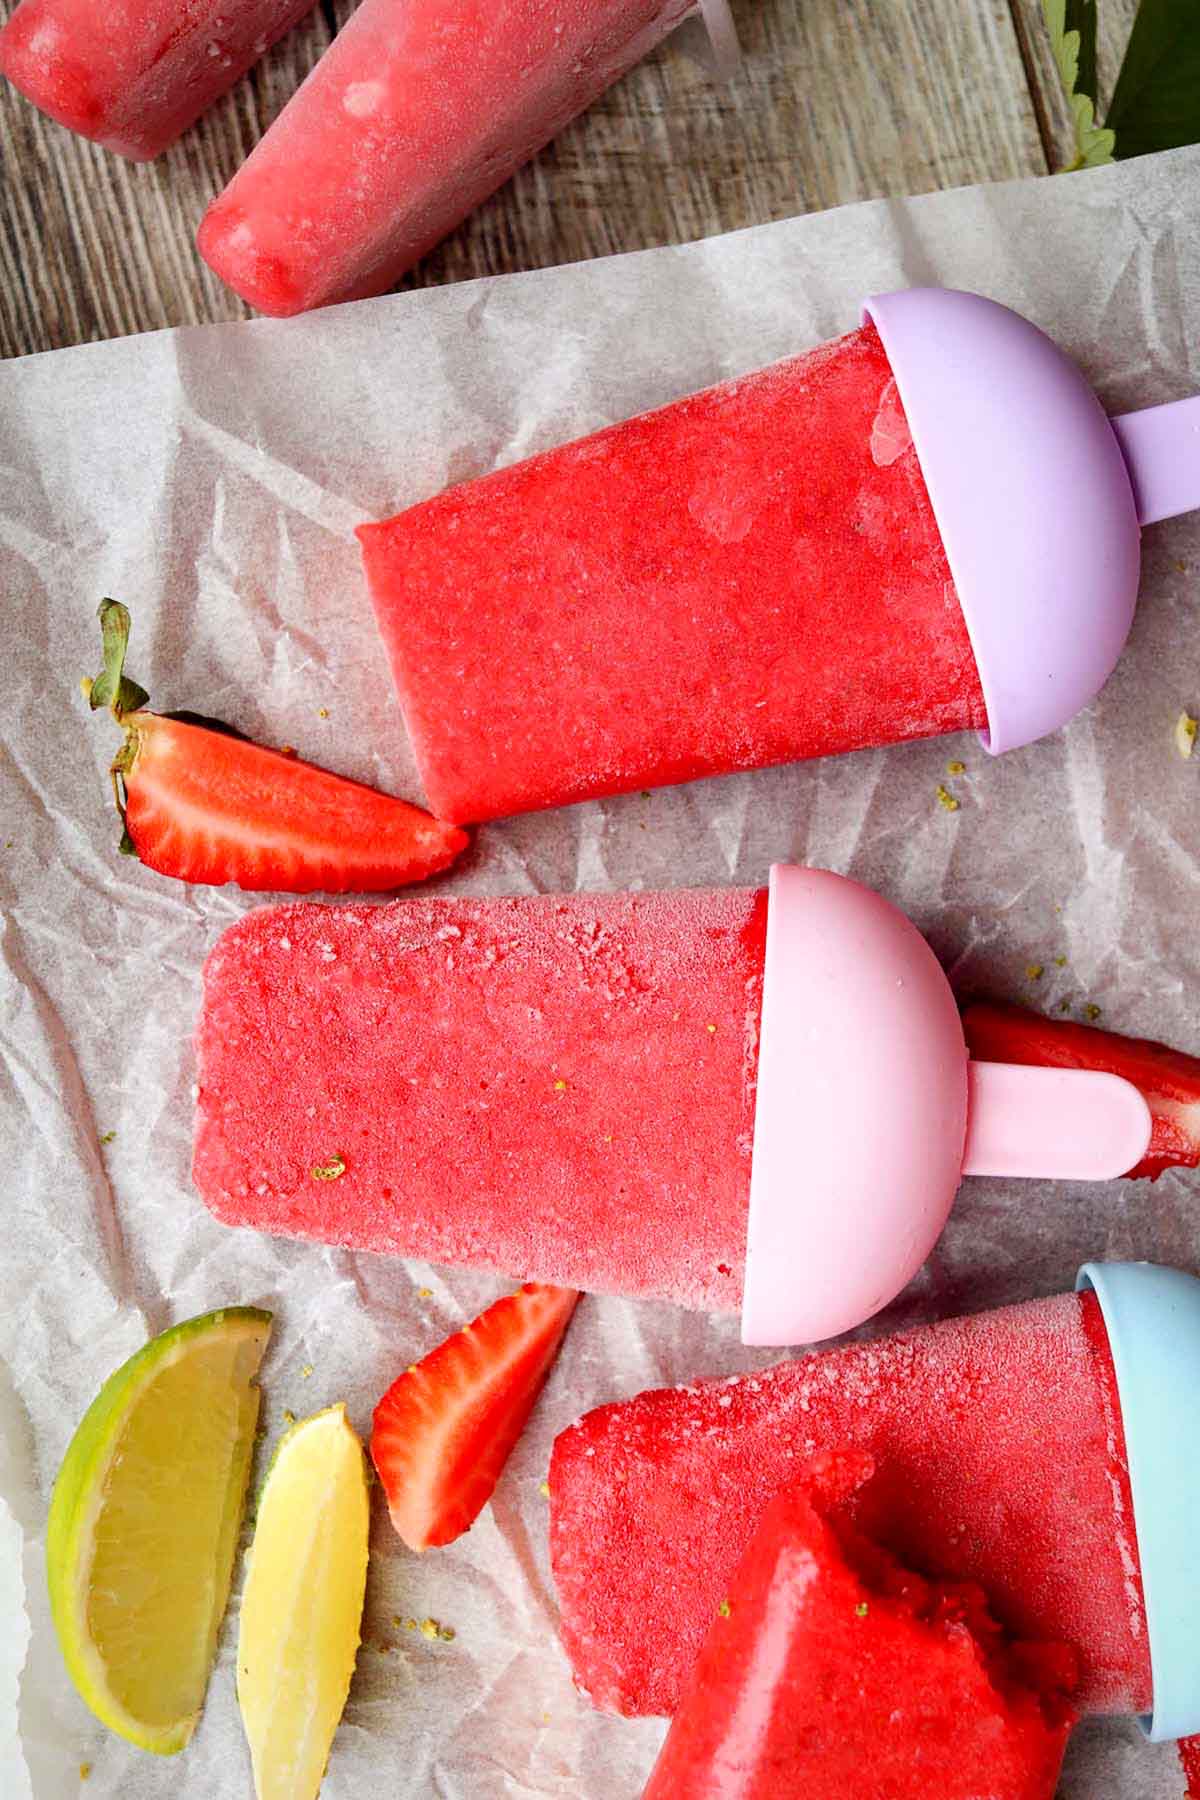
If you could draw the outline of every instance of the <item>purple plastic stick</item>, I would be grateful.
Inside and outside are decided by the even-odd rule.
[[[1143,526],[1200,508],[1200,395],[1113,418],[1111,422],[1127,466],[1134,495],[1139,523]]]

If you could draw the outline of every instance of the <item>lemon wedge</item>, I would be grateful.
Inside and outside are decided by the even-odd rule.
[[[237,1663],[237,1692],[252,1760],[257,1800],[313,1800],[320,1788],[336,1727],[344,1710],[359,1643],[368,1556],[369,1502],[364,1455],[343,1407],[338,1404],[294,1425],[280,1442],[261,1495],[241,1611]]]
[[[48,1523],[47,1570],[52,1613],[68,1670],[84,1701],[104,1724],[143,1749],[166,1755],[180,1751],[191,1736],[200,1712],[227,1603],[261,1397],[255,1382],[268,1339],[272,1315],[255,1309],[229,1307],[177,1325],[146,1344],[106,1382],[75,1433],[55,1482]]]

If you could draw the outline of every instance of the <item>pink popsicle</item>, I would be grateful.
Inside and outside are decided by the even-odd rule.
[[[207,964],[198,1041],[200,1068],[194,1179],[205,1201],[228,1224],[450,1263],[477,1264],[580,1289],[658,1294],[698,1308],[735,1308],[742,1289],[766,913],[765,894],[738,891],[403,902],[376,908],[297,906],[253,913],[223,935]]]
[[[360,534],[373,601],[431,804],[438,815],[460,822],[987,724],[984,702],[965,624],[888,360],[871,324],[838,341],[438,496]]]
[[[1150,1696],[1150,1667],[1124,1438],[1107,1335],[1091,1293],[1053,1298],[815,1355],[752,1376],[647,1394],[591,1413],[557,1440],[552,1466],[552,1554],[566,1642],[578,1682],[598,1706],[628,1714],[672,1713],[707,1629],[768,1502],[818,1451],[847,1447],[870,1452],[878,1473],[865,1494],[859,1524],[867,1534],[926,1576],[979,1582],[1003,1626],[1022,1638],[1065,1640],[1079,1653],[1085,1711],[1146,1711]]]
[[[573,118],[663,39],[692,8],[695,0],[363,0],[333,45],[207,214],[198,235],[201,254],[228,284],[263,312],[285,316],[333,302],[382,293]]]
[[[73,130],[127,157],[143,161],[159,154],[258,61],[268,47],[310,11],[315,0],[102,0],[23,0],[0,33],[0,70],[41,110]]]

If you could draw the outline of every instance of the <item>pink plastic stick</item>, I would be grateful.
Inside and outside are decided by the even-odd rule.
[[[1152,1127],[1150,1111],[1140,1091],[1120,1076],[1090,1071],[973,1062],[968,1065],[968,1120],[962,1173],[969,1175],[1017,1176],[1067,1180],[1106,1180],[1125,1174],[1140,1162],[1149,1144]]]
[[[134,160],[149,160],[165,149],[262,56],[268,47],[311,10],[315,0],[102,0],[23,0],[0,34],[0,70],[41,110],[78,133]]]

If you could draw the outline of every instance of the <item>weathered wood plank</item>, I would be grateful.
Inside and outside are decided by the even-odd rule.
[[[1069,112],[1051,52],[1041,0],[1012,0],[1014,17],[1034,104],[1041,124],[1051,166],[1057,170],[1070,165],[1075,151]],[[1099,111],[1101,121],[1113,89],[1140,0],[1098,0],[1098,69],[1101,105]]]
[[[1046,166],[1009,0],[887,0],[734,0],[746,63],[730,89],[720,92],[677,45],[668,45],[597,104],[456,233],[408,279],[419,285],[680,241],[860,198],[1038,173]],[[175,148],[152,165],[129,165],[47,122],[6,85],[0,93],[0,354],[11,355],[162,326],[244,316],[245,308],[198,262],[191,238],[203,210],[352,10],[352,0],[329,0]]]

